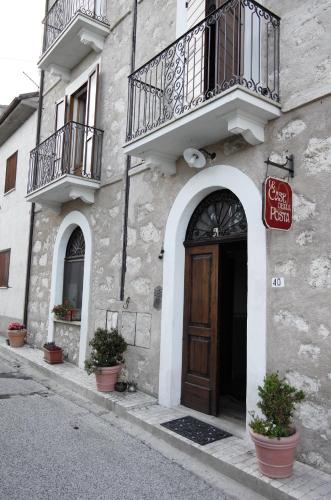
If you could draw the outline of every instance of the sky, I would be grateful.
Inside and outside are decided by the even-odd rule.
[[[42,22],[44,15],[44,10],[45,0],[0,0],[0,105],[9,104],[18,94],[36,91],[39,89],[23,74],[24,70],[39,86],[39,71],[37,67],[37,62],[40,56],[43,32],[42,29]]]

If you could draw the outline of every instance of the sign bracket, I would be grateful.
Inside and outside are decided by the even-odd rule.
[[[281,164],[271,161],[269,156],[268,158],[264,163],[268,166],[270,165],[287,171],[292,178],[294,177],[294,156],[292,155],[288,155],[290,156],[286,156],[286,162],[283,164]]]

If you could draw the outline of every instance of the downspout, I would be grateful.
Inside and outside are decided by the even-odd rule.
[[[122,259],[121,281],[120,294],[120,300],[123,301],[124,299],[125,284],[126,272],[127,250],[128,217],[129,204],[130,184],[130,178],[129,173],[131,166],[131,156],[128,155],[126,160],[125,183],[124,217],[123,228],[123,236]],[[137,18],[137,12],[138,0],[133,0],[133,6],[132,15],[133,19],[132,32],[131,57],[131,62],[130,73],[133,73],[135,66],[136,44]],[[128,102],[128,106],[130,106],[130,102]],[[129,119],[130,121],[131,117],[130,115]]]
[[[32,257],[33,233],[34,226],[35,212],[35,203],[32,203],[31,206],[30,216],[28,249],[26,278],[25,287],[24,307],[23,318],[23,324],[27,327],[28,313],[28,308],[30,288],[31,265]],[[41,69],[40,78],[39,99],[38,106],[36,140],[36,148],[40,142],[41,122],[43,102],[44,80],[44,71]],[[44,25],[42,49],[44,53],[46,38],[46,22]],[[45,17],[47,16],[49,0],[45,0]]]

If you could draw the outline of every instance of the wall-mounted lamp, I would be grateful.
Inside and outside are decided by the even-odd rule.
[[[198,149],[192,148],[188,148],[183,152],[183,156],[185,160],[189,167],[195,168],[199,169],[204,167],[207,163],[207,159],[212,160],[216,159],[216,153],[210,153],[206,150],[203,148]]]
[[[159,259],[162,260],[165,252],[163,247],[162,247],[158,256]]]

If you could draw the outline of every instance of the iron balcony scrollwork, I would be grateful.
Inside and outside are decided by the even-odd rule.
[[[242,86],[258,94],[275,102],[279,102],[279,50],[280,18],[253,0],[229,0],[152,59],[129,76],[129,93],[128,100],[127,141],[130,141],[183,114],[236,85]]]
[[[95,128],[71,121],[66,124],[43,142],[30,153],[30,161],[27,194],[29,194],[38,189],[67,174],[95,180],[100,180],[103,131]]]
[[[72,19],[79,13],[81,13],[98,21],[108,26],[110,25],[109,21],[106,16],[107,10],[107,0],[56,0],[49,10],[43,21],[43,23],[46,27],[45,31],[44,52],[51,46],[69,24]]]

